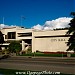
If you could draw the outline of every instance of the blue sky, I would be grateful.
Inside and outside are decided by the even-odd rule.
[[[70,12],[74,11],[75,10],[74,6],[75,8],[75,0],[0,0],[0,23],[1,25],[3,21],[2,20],[3,16],[4,18],[4,23],[7,25],[16,25],[21,26],[21,16],[23,16],[26,18],[22,20],[22,26],[27,27],[25,28],[29,28],[33,27],[33,26],[38,24],[43,25],[46,21],[53,20],[54,20],[61,17],[70,17]]]

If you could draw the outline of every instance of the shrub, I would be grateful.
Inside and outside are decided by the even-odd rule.
[[[31,46],[30,46],[27,51],[27,53],[32,53],[32,49]]]
[[[21,42],[15,41],[13,41],[9,44],[8,49],[11,53],[15,52],[14,53],[16,52],[17,53],[21,51],[22,47],[20,43]]]

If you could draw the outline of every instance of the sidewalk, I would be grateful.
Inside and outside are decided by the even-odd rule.
[[[3,56],[5,55],[0,55],[0,58]]]
[[[37,56],[11,56],[14,57],[25,58],[45,58],[56,59],[75,59],[75,57],[49,57]]]

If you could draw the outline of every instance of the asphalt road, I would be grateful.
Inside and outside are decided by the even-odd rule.
[[[0,68],[4,68],[8,69],[6,68],[11,69],[25,70],[38,71],[47,71],[54,72],[58,72],[66,74],[75,74],[75,59],[73,58],[60,58],[54,57],[56,58],[51,58],[47,57],[49,58],[45,57],[46,58],[42,57],[32,57],[34,58],[28,57],[30,58],[26,57],[13,57],[9,58],[0,60]]]

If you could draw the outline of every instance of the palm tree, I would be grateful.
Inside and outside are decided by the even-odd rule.
[[[70,35],[70,37],[68,41],[67,46],[69,46],[69,49],[68,47],[67,51],[71,50],[75,51],[75,12],[71,12],[71,14],[73,17],[73,18],[70,22],[70,24],[69,22],[70,27],[67,33],[67,35]]]

